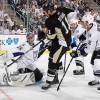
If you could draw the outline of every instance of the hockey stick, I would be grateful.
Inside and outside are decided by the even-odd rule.
[[[6,73],[5,76],[6,81],[6,85],[9,86],[13,83],[12,82],[10,78],[10,76],[8,70],[7,63],[5,61],[4,64]]]
[[[64,71],[65,73],[66,61],[66,52],[65,54],[64,65]]]
[[[3,54],[0,55],[1,57]]]
[[[6,75],[7,79],[7,84],[10,84],[8,82],[11,82],[10,77],[8,71],[6,62],[4,63],[5,67]]]
[[[69,63],[67,68],[66,68],[65,72],[62,77],[58,85],[57,90],[58,92],[60,88],[60,86],[68,70],[70,65],[73,60],[73,57],[72,57]],[[77,51],[81,43],[82,42],[80,42],[77,47],[76,51]]]
[[[9,67],[20,59],[26,54],[30,51],[35,47],[40,44],[43,40],[41,40],[36,44],[32,46],[33,47],[28,50],[22,55],[15,60],[11,63],[8,65],[6,66]]]
[[[42,49],[41,48],[38,54],[38,58],[43,54],[45,50],[49,48],[49,44],[52,42],[50,40],[47,44],[46,42],[45,48],[44,45]]]

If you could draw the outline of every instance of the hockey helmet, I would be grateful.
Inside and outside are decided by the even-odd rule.
[[[83,22],[88,22],[88,24],[90,24],[94,22],[94,20],[93,16],[89,15],[84,15],[82,19]]]
[[[47,4],[43,6],[43,10],[46,11],[50,10],[53,11],[55,7],[54,8],[54,4]]]
[[[28,33],[26,36],[28,42],[29,42],[32,41],[30,42],[34,41],[34,36],[36,36],[32,33]]]
[[[70,19],[69,22],[70,25],[74,23],[77,23],[78,25],[78,19]]]
[[[72,19],[68,21],[69,23],[70,28],[71,30],[75,30],[78,24],[78,19]]]

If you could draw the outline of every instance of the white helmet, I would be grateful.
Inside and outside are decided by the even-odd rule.
[[[90,24],[94,22],[94,20],[93,16],[89,15],[84,15],[82,19],[82,21],[86,22],[84,21],[86,21]]]
[[[74,23],[77,23],[78,25],[78,19],[70,19],[69,22],[70,25]]]

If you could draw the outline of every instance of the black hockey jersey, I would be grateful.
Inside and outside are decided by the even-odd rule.
[[[48,35],[47,35],[49,39],[51,39],[54,43],[62,45],[67,47],[70,46],[71,38],[71,33],[68,26],[66,15],[74,10],[70,10],[66,8],[60,8],[58,9],[57,9],[56,13],[48,18],[45,23],[48,30],[49,30]],[[62,12],[63,11],[65,12]]]

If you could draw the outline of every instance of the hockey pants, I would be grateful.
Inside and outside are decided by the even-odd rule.
[[[52,82],[54,78],[57,73],[57,71],[61,65],[61,64],[60,60],[63,55],[64,54],[65,54],[68,49],[68,48],[63,46],[57,45],[53,46],[50,48],[49,58],[48,69],[47,76],[47,80],[48,82]]]

